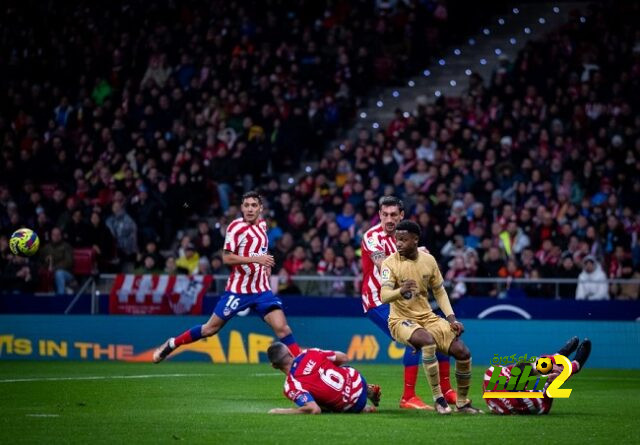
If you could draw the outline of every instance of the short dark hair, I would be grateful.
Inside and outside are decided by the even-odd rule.
[[[241,203],[242,203],[247,199],[252,198],[256,199],[259,203],[262,206],[263,202],[261,195],[256,191],[250,191],[243,194],[241,199]]]
[[[380,209],[384,206],[396,206],[398,207],[400,211],[404,211],[404,206],[403,201],[398,198],[394,196],[384,196],[379,199],[379,200],[378,204]]]
[[[421,231],[420,226],[416,223],[410,220],[404,220],[397,224],[396,228],[396,232],[399,231],[406,231],[420,237],[421,233]]]
[[[284,343],[280,342],[273,342],[267,350],[267,354],[269,362],[278,367],[282,365],[289,354],[289,349]]]

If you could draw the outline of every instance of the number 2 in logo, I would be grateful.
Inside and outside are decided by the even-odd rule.
[[[568,398],[572,391],[572,389],[566,388],[560,388],[563,383],[569,378],[572,372],[572,366],[570,361],[564,356],[558,354],[554,356],[556,364],[562,365],[563,369],[562,371],[549,385],[546,392],[548,397],[555,398]]]

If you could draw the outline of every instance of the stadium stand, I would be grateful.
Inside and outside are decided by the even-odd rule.
[[[177,6],[129,1],[97,7],[82,3],[60,6],[41,24],[29,10],[40,5],[32,1],[9,9],[0,28],[1,70],[0,257],[4,289],[43,287],[35,282],[52,279],[51,267],[9,256],[6,237],[23,225],[35,228],[46,247],[53,226],[61,228],[67,243],[79,252],[91,247],[95,255],[87,267],[105,272],[165,270],[169,274],[184,270],[176,265],[194,244],[203,271],[224,272],[219,257],[225,225],[237,214],[236,198],[244,189],[259,188],[270,203],[266,215],[282,291],[295,291],[291,275],[358,276],[360,235],[377,222],[376,199],[383,194],[398,194],[406,203],[407,215],[423,226],[422,244],[437,256],[457,295],[499,295],[495,285],[455,283],[458,277],[640,278],[640,207],[636,197],[640,191],[640,42],[634,27],[639,18],[637,2],[590,7],[587,15],[576,15],[541,41],[529,42],[515,60],[501,60],[488,80],[474,73],[463,96],[422,104],[409,116],[401,108],[380,131],[364,130],[327,148],[328,143],[343,134],[372,90],[396,83],[424,66],[467,22],[440,2],[390,2],[379,8],[368,2],[305,2],[296,10],[290,2],[182,2]],[[353,294],[358,281],[335,279],[330,288],[313,291],[337,296]],[[638,285],[612,286],[600,298],[638,299]],[[563,284],[562,298],[597,298],[591,291]],[[551,294],[542,285],[526,285],[509,291],[542,298]]]

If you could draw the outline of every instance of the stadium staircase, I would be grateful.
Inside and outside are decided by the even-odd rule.
[[[468,76],[475,72],[482,76],[486,84],[490,81],[492,72],[498,64],[501,56],[513,61],[528,40],[538,40],[567,21],[569,11],[575,10],[584,11],[587,2],[561,2],[559,3],[524,3],[511,6],[507,13],[495,17],[462,45],[449,47],[445,55],[431,63],[429,68],[419,75],[407,80],[404,87],[386,88],[369,99],[367,107],[357,111],[357,121],[350,131],[349,136],[354,137],[357,131],[364,128],[374,131],[385,126],[394,116],[395,110],[399,108],[406,114],[415,110],[418,103],[432,103],[442,96],[449,97],[459,96],[468,86]]]

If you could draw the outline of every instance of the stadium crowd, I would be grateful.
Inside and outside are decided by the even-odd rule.
[[[226,225],[238,215],[237,198],[242,191],[257,187],[266,199],[265,215],[281,291],[338,296],[357,295],[357,281],[343,278],[359,276],[359,245],[362,234],[378,221],[376,199],[384,194],[395,194],[405,201],[406,215],[422,225],[422,243],[436,256],[452,285],[451,296],[478,295],[553,298],[556,291],[544,284],[502,287],[458,282],[459,277],[581,278],[581,284],[561,284],[559,297],[585,299],[638,299],[639,285],[607,286],[605,278],[639,278],[640,188],[640,36],[637,31],[638,2],[618,3],[613,7],[592,6],[582,21],[578,15],[541,42],[530,42],[514,61],[501,60],[490,80],[473,73],[465,95],[418,106],[409,116],[401,109],[383,131],[361,130],[355,140],[347,139],[326,151],[326,144],[351,124],[354,111],[374,87],[388,85],[416,70],[420,61],[446,41],[447,8],[443,2],[397,2],[376,9],[368,2],[306,2],[295,15],[285,2],[207,2],[190,1],[166,10],[154,3],[118,2],[101,10],[68,5],[57,11],[57,27],[26,25],[25,10],[11,9],[0,32],[2,51],[0,137],[0,265],[4,289],[65,291],[72,283],[73,248],[91,248],[101,272],[134,271],[138,273],[226,273],[220,255]],[[7,236],[22,225],[34,228],[44,245],[35,260],[8,255]],[[291,281],[295,275],[331,275],[331,283]]]

